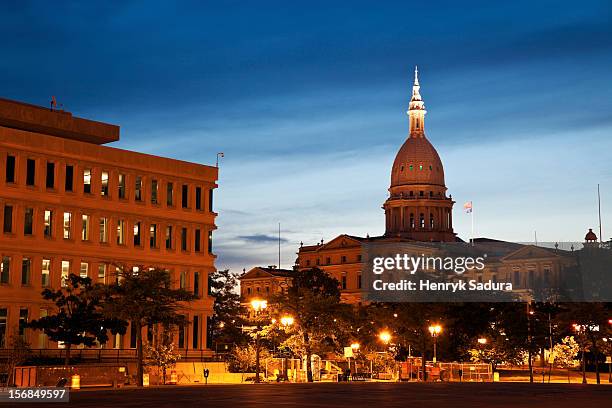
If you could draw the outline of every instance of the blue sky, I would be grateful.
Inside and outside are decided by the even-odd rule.
[[[52,94],[76,115],[122,125],[122,140],[114,146],[213,165],[216,153],[223,151],[216,207],[220,214],[215,244],[219,267],[238,269],[277,263],[275,235],[278,221],[282,226],[283,267],[292,264],[300,241],[311,243],[343,233],[376,235],[385,232],[382,205],[386,197],[392,160],[407,135],[407,110],[414,65],[419,64],[422,93],[428,111],[426,132],[444,161],[447,187],[457,202],[454,214],[455,230],[463,239],[469,236],[469,217],[461,212],[463,201],[474,200],[477,235],[517,241],[531,240],[536,229],[540,241],[582,240],[587,228],[597,228],[596,185],[601,183],[605,239],[612,237],[612,3],[591,1],[439,2],[253,2],[106,2],[95,5],[85,2],[4,2],[0,16],[0,96],[45,105]]]

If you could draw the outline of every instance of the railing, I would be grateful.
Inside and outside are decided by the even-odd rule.
[[[102,363],[135,361],[137,357],[137,349],[104,349],[82,348],[72,348],[70,355],[71,361],[86,362],[97,362]],[[223,361],[224,354],[216,354],[209,350],[177,350],[181,355],[181,361],[203,362],[218,361]],[[55,359],[61,360],[65,359],[66,353],[66,349],[33,349],[29,355],[30,360],[37,359],[41,361]],[[10,349],[0,349],[0,362],[7,360],[10,355],[17,352],[22,353],[22,351],[14,351]]]

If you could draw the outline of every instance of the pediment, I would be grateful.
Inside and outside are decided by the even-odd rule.
[[[546,249],[532,245],[527,245],[516,250],[501,258],[502,261],[513,261],[534,259],[549,258],[554,258],[558,257],[558,255]]]
[[[356,239],[344,234],[333,239],[329,242],[321,246],[318,250],[324,250],[337,249],[361,247],[361,242]]]
[[[265,278],[274,277],[274,275],[258,267],[255,267],[250,270],[243,275],[239,277],[239,280],[250,279]]]

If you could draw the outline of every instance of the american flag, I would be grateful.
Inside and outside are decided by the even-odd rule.
[[[466,213],[472,213],[473,209],[472,205],[472,201],[469,201],[465,203],[464,206],[463,206]]]

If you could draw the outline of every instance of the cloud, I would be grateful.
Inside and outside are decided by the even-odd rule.
[[[256,234],[250,235],[239,236],[236,238],[253,243],[263,243],[278,242],[279,237],[271,235],[261,234]],[[286,243],[289,241],[284,238],[280,238],[281,243]]]

